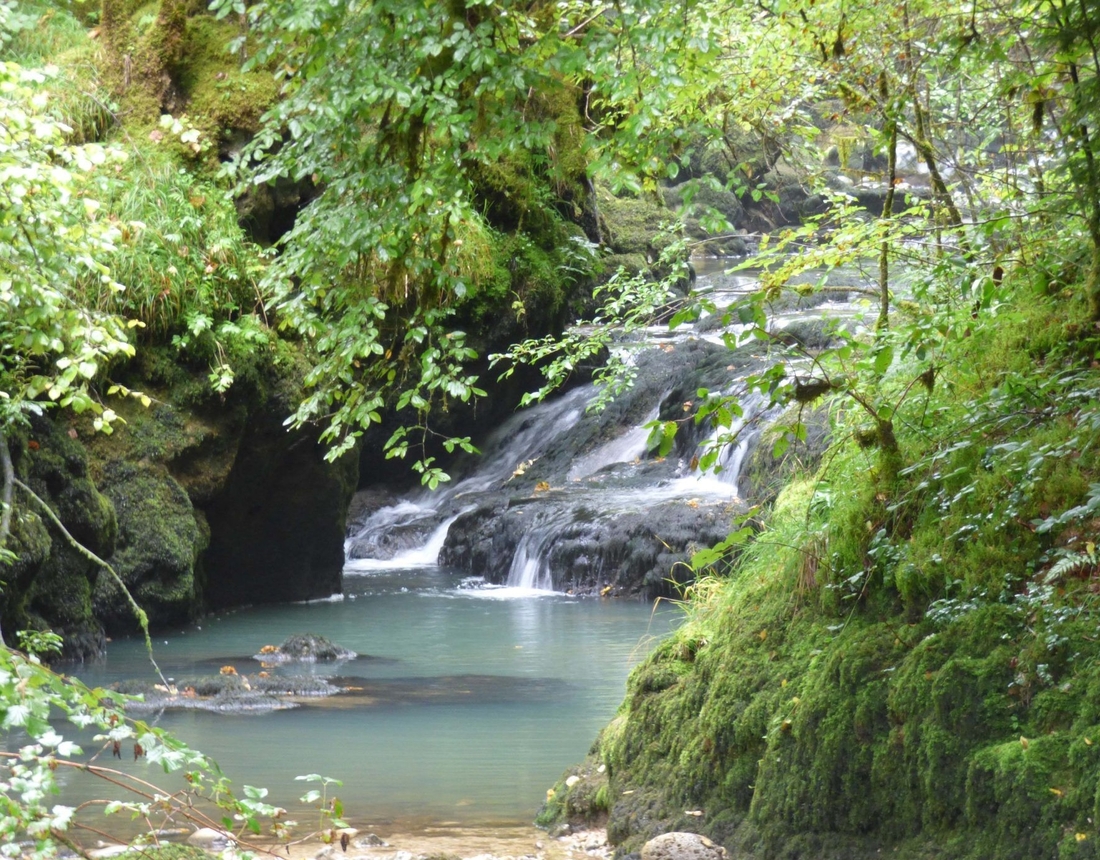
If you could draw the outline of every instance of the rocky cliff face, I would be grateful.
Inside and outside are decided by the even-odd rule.
[[[13,440],[16,472],[54,511],[74,538],[113,566],[157,628],[185,623],[208,609],[327,596],[340,590],[343,559],[343,524],[359,466],[354,455],[329,465],[315,439],[305,432],[289,433],[282,425],[297,384],[293,362],[262,359],[224,401],[204,395],[190,373],[149,353],[129,373],[128,383],[153,397],[149,408],[131,400],[118,408],[123,419],[110,436],[94,433],[88,420],[65,415],[36,418],[24,439]],[[138,627],[115,583],[100,567],[80,553],[25,500],[18,499],[11,548],[19,555],[2,598],[4,627],[9,630],[25,627],[51,628],[64,636],[67,657],[86,660],[101,653],[105,634],[132,632]]]

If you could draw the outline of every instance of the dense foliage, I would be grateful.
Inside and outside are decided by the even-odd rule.
[[[562,338],[533,338],[496,359],[540,366],[551,390],[582,366],[610,353],[609,390],[630,380],[623,331],[712,313],[730,325],[729,344],[756,337],[775,348],[770,369],[696,396],[681,419],[654,424],[658,454],[688,420],[728,429],[715,445],[733,440],[749,392],[788,410],[771,437],[776,457],[799,447],[808,405],[829,406],[835,443],[818,474],[796,479],[769,514],[735,525],[724,545],[700,554],[689,624],[635,675],[626,708],[599,748],[611,780],[597,808],[612,807],[612,835],[635,842],[658,826],[697,826],[766,855],[822,848],[874,852],[885,843],[935,837],[956,857],[1094,856],[1098,835],[1096,617],[1100,316],[1100,8],[1093,0],[985,4],[776,0],[751,4],[474,0],[434,3],[216,0],[209,15],[166,0],[151,10],[105,0],[97,20],[102,52],[65,7],[29,12],[0,1],[0,454],[5,492],[0,549],[15,505],[9,442],[30,414],[54,407],[95,414],[94,427],[110,431],[112,393],[150,399],[108,379],[137,348],[154,345],[206,370],[219,395],[232,385],[238,358],[275,343],[271,322],[306,345],[308,389],[289,423],[320,426],[333,458],[355,447],[365,430],[396,413],[388,454],[418,453],[416,467],[429,487],[446,478],[433,456],[472,444],[460,435],[433,441],[432,414],[484,394],[462,318],[563,307],[560,284],[585,284],[609,235],[606,213],[676,199],[668,221],[700,220],[709,236],[729,230],[735,209],[753,206],[760,287],[728,309],[682,291],[687,238],[642,240],[652,266],[620,271],[590,298],[591,324]],[[251,828],[265,808],[259,789],[234,802],[206,761],[145,727],[126,723],[94,694],[5,649],[2,669],[4,728],[29,733],[4,782],[6,845],[28,832],[44,853],[67,841],[71,810],[45,805],[55,770],[73,749],[43,719],[50,707],[105,731],[104,744],[131,738],[164,763],[206,769],[192,777]],[[768,307],[788,290],[828,293],[839,270],[859,272],[866,319],[836,329],[814,350],[768,329]],[[251,195],[294,187],[294,223],[269,257],[243,237],[225,180]],[[196,67],[215,42],[231,50],[229,72]],[[182,801],[155,797],[136,812],[176,814]],[[55,55],[72,61],[60,71],[40,66]]]

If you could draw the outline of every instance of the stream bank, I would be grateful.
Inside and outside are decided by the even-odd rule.
[[[685,624],[633,672],[620,713],[601,733],[588,760],[565,773],[540,815],[540,821],[605,821],[619,854],[631,854],[655,834],[678,829],[704,833],[739,857],[868,860],[879,857],[1005,860],[1096,858],[1100,841],[1100,648],[1097,633],[1094,497],[1100,468],[1095,442],[1097,371],[1090,352],[1065,339],[1079,309],[1067,296],[1038,300],[1022,272],[1015,297],[1026,310],[975,326],[940,384],[901,408],[903,470],[887,469],[878,450],[858,444],[859,411],[833,403],[834,442],[817,469],[796,469],[772,505],[760,514],[760,530],[746,548],[699,584]],[[954,385],[968,386],[969,397],[956,399]]]

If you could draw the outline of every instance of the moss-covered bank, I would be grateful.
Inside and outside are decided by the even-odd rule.
[[[601,735],[582,779],[557,785],[541,820],[608,814],[609,834],[623,852],[636,851],[646,839],[666,830],[702,831],[740,856],[766,858],[948,857],[993,860],[1096,857],[1100,840],[1100,575],[1095,546],[1098,534],[1100,375],[1092,359],[1097,339],[1082,335],[1072,298],[1039,298],[1021,274],[1016,312],[973,330],[935,390],[898,420],[903,467],[899,473],[845,435],[852,416],[834,409],[838,442],[815,475],[795,475],[765,517],[765,527],[726,576],[697,582],[683,627],[633,673],[619,716]]]

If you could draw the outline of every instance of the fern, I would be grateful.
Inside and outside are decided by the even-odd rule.
[[[1046,573],[1043,580],[1044,584],[1052,584],[1062,580],[1068,576],[1079,573],[1090,568],[1095,569],[1100,563],[1100,556],[1094,543],[1088,542],[1084,550],[1075,552],[1065,551]]]

